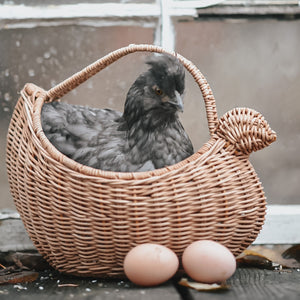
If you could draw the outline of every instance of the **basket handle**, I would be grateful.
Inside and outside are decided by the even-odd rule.
[[[121,48],[112,52],[93,63],[88,66],[47,91],[46,93],[48,101],[53,101],[61,97],[69,92],[114,62],[127,55],[136,52],[148,52],[167,53],[177,57],[193,77],[200,89],[204,99],[208,124],[208,128],[211,136],[214,134],[218,121],[215,99],[211,89],[206,79],[193,63],[177,53],[168,51],[159,46],[142,44],[138,45],[133,44],[126,47]]]

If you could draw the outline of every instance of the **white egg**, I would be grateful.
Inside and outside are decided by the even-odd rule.
[[[183,267],[185,271],[190,277],[196,281],[206,283],[214,283],[221,282],[227,279],[232,276],[236,269],[236,262],[235,258],[228,248],[216,242],[208,240],[200,240],[202,241],[197,241],[188,246],[185,250],[182,257],[182,261]]]
[[[148,243],[139,245],[129,251],[124,260],[124,271],[129,280],[138,285],[147,286],[152,286],[160,284],[166,281],[172,277],[176,272],[178,268],[179,263],[178,258],[174,252],[168,248],[161,245]]]

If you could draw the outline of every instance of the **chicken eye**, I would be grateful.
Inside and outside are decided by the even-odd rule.
[[[156,86],[155,91],[156,95],[161,96],[163,93],[163,91],[157,87]]]

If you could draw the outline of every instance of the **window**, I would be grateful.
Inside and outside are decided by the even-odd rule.
[[[34,0],[24,1],[18,0],[10,1],[0,0],[0,125],[1,157],[5,157],[5,140],[9,119],[20,90],[26,82],[33,82],[47,89],[107,53],[120,47],[133,43],[156,43],[168,49],[174,49],[195,63],[208,79],[216,98],[219,116],[235,106],[248,106],[262,112],[278,135],[278,141],[269,148],[252,155],[251,159],[263,183],[269,203],[269,218],[265,227],[266,236],[259,242],[300,242],[299,203],[299,189],[300,168],[298,151],[300,147],[299,128],[299,89],[300,67],[296,64],[300,51],[299,33],[300,29],[300,12],[299,1],[261,0],[205,0],[144,0],[140,1],[128,0],[95,1],[75,0],[53,1]],[[105,75],[90,80],[84,88],[79,88],[68,96],[67,100],[76,103],[81,103],[83,96],[90,100],[92,105],[99,104],[96,95],[103,94],[105,99],[103,106],[122,110],[123,100],[119,100],[119,95],[125,93],[128,86],[136,76],[137,68],[142,68],[142,59],[134,57],[123,61],[105,71]],[[186,97],[186,116],[183,121],[197,149],[207,140],[207,128],[203,106],[197,89],[190,80]],[[0,204],[4,206],[13,206],[9,193],[4,162],[1,160],[0,183],[1,193],[7,201]],[[274,236],[272,229],[283,223],[288,226]],[[137,59],[141,66],[135,63]]]

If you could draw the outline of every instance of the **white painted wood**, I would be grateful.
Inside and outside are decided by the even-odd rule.
[[[157,0],[157,2],[150,4],[118,4],[114,3],[92,4],[54,5],[43,7],[37,6],[15,5],[0,4],[0,28],[12,29],[17,28],[32,28],[40,26],[61,26],[74,24],[97,27],[120,26],[138,26],[156,28],[157,30],[156,36],[160,37],[157,44],[161,46],[162,30],[165,27],[164,37],[170,36],[169,31],[173,35],[171,17],[184,18],[193,18],[197,16],[197,11],[193,8],[173,8],[171,0]],[[167,48],[172,48],[172,44],[171,46]],[[162,24],[164,21],[164,27]]]
[[[160,1],[161,5],[161,43],[160,45],[164,48],[170,51],[174,51],[175,43],[175,38],[173,24],[171,18],[171,13],[170,9],[171,9],[172,0],[162,0]]]
[[[63,19],[84,17],[93,18],[118,18],[137,17],[158,18],[160,15],[160,7],[157,3],[151,4],[126,4],[118,3],[88,4],[80,3],[79,4],[67,5],[36,6],[14,5],[0,5],[0,20],[15,20],[38,19]]]
[[[152,28],[156,27],[161,13],[159,4],[127,4],[105,3],[103,4],[85,4],[63,5],[54,5],[41,7],[37,6],[11,5],[0,5],[0,29],[31,28],[40,27],[61,26],[77,24],[75,25],[98,27],[121,26],[138,26]]]
[[[257,244],[296,244],[300,243],[300,205],[269,205],[267,208],[266,220],[261,232],[257,238],[254,243]]]
[[[175,51],[175,32],[173,23],[176,19],[181,18],[193,18],[197,17],[197,13],[196,9],[192,8],[180,8],[174,7],[174,3],[173,0],[156,0],[160,5],[161,11],[161,15],[159,19],[159,23],[156,29],[155,38],[154,43],[161,46],[166,49],[170,51]]]
[[[296,0],[290,1],[253,1],[223,0],[186,0],[163,0],[152,3],[154,4],[146,4],[130,3],[126,4],[122,3],[102,3],[92,4],[82,3],[70,5],[29,6],[25,5],[4,4],[0,6],[0,20],[34,20],[47,19],[51,20],[62,19],[68,19],[84,17],[89,18],[128,18],[132,17],[149,18],[159,18],[161,14],[161,6],[169,8],[164,12],[167,12],[169,16],[196,16],[195,8],[204,8],[210,6],[219,4],[224,5],[256,5],[260,4],[293,5],[298,5],[300,1]]]

